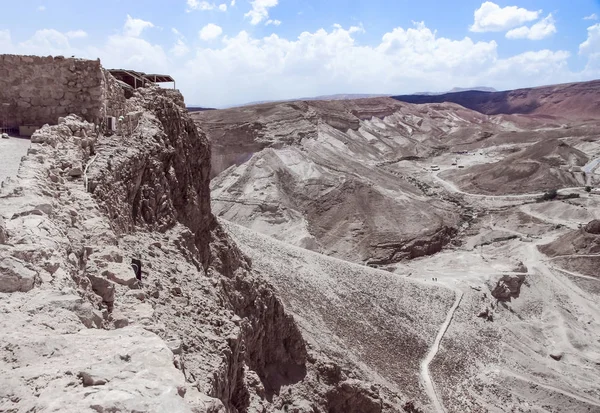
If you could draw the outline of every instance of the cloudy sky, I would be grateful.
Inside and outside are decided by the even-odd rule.
[[[442,91],[457,87],[488,86],[503,89],[600,78],[600,0],[517,0],[488,2],[465,0],[210,0],[105,0],[101,2],[74,0],[1,0],[3,17],[0,21],[0,53],[76,56],[86,58],[100,58],[105,67],[133,69],[150,73],[167,73],[173,75],[188,104],[221,107],[255,101],[345,93],[407,94],[422,91]]]

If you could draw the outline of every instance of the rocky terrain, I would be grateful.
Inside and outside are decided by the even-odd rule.
[[[138,90],[128,99],[111,90],[127,117],[126,126],[111,134],[73,114],[59,119],[56,125],[45,125],[33,135],[24,158],[3,168],[0,202],[0,411],[261,413],[522,412],[591,412],[600,410],[600,308],[597,303],[600,287],[595,267],[599,233],[600,197],[594,193],[600,148],[592,121],[544,119],[526,114],[486,115],[452,103],[414,105],[387,98],[278,103],[189,114],[179,93],[152,87]],[[0,153],[19,158],[23,149],[13,138],[0,140]],[[558,189],[556,197],[539,199],[548,189]],[[140,275],[132,269],[133,259],[142,262]]]
[[[213,145],[212,181],[211,185],[214,211],[217,215],[293,244],[356,262],[383,264],[437,252],[450,241],[465,218],[451,198],[430,198],[426,186],[412,177],[412,171],[401,172],[398,167],[407,161],[425,159],[447,148],[445,140],[466,141],[478,132],[472,125],[486,122],[485,117],[458,107],[446,106],[416,108],[385,98],[350,101],[304,102],[271,104],[203,113],[193,115],[199,127],[206,132]],[[493,130],[503,130],[503,126],[487,121],[487,126]]]
[[[600,217],[600,197],[585,191],[598,183],[596,172],[600,151],[594,122],[585,117],[547,117],[521,109],[490,115],[450,103],[406,104],[386,98],[337,101],[281,102],[194,114],[193,119],[213,144],[211,194],[215,211],[244,253],[269,281],[311,341],[334,359],[351,365],[375,383],[386,384],[381,393],[405,391],[413,404],[424,411],[516,411],[586,412],[600,409],[599,374],[600,353],[598,309],[594,298],[600,291],[594,272],[596,238],[587,231],[596,226],[587,223]],[[436,290],[400,297],[391,281],[413,280]],[[427,314],[418,317],[436,321],[437,331],[420,324],[399,332],[410,323],[399,314]],[[430,340],[396,347],[398,339],[427,331]],[[427,294],[441,294],[437,305],[410,306],[412,296],[425,303]],[[573,103],[581,98],[582,85],[568,86]],[[565,87],[557,86],[555,94],[547,99],[559,100]],[[404,380],[412,374],[419,377],[418,387]],[[383,313],[401,325],[388,326]],[[442,239],[436,237],[443,225],[449,228]],[[380,268],[353,267],[348,261]],[[357,330],[348,329],[349,322],[361,327]],[[556,197],[546,197],[556,189]]]
[[[313,348],[268,282],[234,244],[211,213],[208,186],[210,163],[208,142],[190,120],[179,96],[156,88],[142,90],[126,102],[138,125],[130,132],[109,136],[99,135],[93,125],[73,116],[60,119],[57,126],[45,126],[33,135],[31,145],[16,174],[3,182],[0,201],[2,216],[0,230],[1,345],[0,406],[1,411],[193,411],[198,412],[297,411],[371,412],[394,411],[408,400],[409,391],[386,393],[362,380],[369,376],[333,362],[325,352]],[[130,265],[132,258],[143,260],[143,277],[139,280]]]

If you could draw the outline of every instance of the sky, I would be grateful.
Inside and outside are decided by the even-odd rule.
[[[600,78],[600,0],[511,0],[507,1],[429,0],[107,0],[100,2],[73,0],[0,0],[0,53],[73,56],[101,60],[105,68],[118,68],[173,75],[188,104],[219,108],[256,101],[287,99],[344,93],[403,94],[446,91],[456,87],[487,86],[502,90]]]

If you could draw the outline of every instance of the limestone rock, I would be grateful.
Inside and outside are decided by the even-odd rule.
[[[1,347],[15,349],[11,363],[18,363],[12,368],[0,370],[0,383],[3,383],[0,394],[4,403],[1,407],[18,411],[24,410],[49,411],[59,406],[62,412],[96,411],[101,412],[118,411],[173,412],[178,413],[189,412],[189,408],[179,393],[179,389],[185,387],[184,375],[173,366],[172,354],[159,337],[138,327],[128,327],[118,330],[83,330],[75,334],[63,335],[50,331],[44,332],[18,331],[0,337]],[[32,389],[25,383],[35,383]]]
[[[34,286],[37,273],[29,269],[25,266],[23,262],[13,257],[6,257],[1,259],[0,260],[0,292],[6,293],[19,292],[26,292],[31,290]]]
[[[121,250],[117,247],[113,246],[103,246],[100,250],[96,251],[89,255],[88,259],[94,261],[99,261],[119,263],[123,263],[123,254]],[[74,210],[69,213],[76,215],[78,213]]]
[[[504,275],[497,283],[495,287],[492,292],[492,296],[501,301],[511,301],[511,299],[519,297],[521,286],[525,280],[526,274],[520,275]]]
[[[131,288],[137,285],[138,281],[132,268],[128,264],[114,262],[110,262],[102,271],[101,275],[116,283],[122,285],[127,286]]]
[[[68,175],[74,178],[79,177],[83,175],[83,170],[81,166],[77,166],[72,168],[68,171]]]
[[[0,215],[0,244],[4,244],[7,243],[8,239],[8,231],[7,231],[5,223],[2,217]]]
[[[115,283],[100,275],[93,273],[88,273],[86,274],[89,279],[92,287],[95,293],[101,297],[103,301],[110,304],[114,302],[115,290]]]
[[[354,380],[348,380],[328,393],[327,397],[328,399],[329,413],[378,413],[382,412],[382,402],[377,392],[364,383]]]

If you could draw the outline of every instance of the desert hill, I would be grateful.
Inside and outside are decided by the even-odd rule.
[[[582,152],[557,139],[545,139],[491,164],[479,165],[466,169],[449,171],[439,175],[456,183],[459,187],[468,192],[487,194],[509,194],[536,193],[566,187],[577,187],[585,184],[585,178],[581,169],[590,159]]]
[[[213,144],[212,191],[213,205],[217,215],[294,244],[354,261],[382,264],[437,252],[455,234],[462,218],[455,204],[448,200],[427,198],[420,183],[412,179],[411,174],[396,172],[395,166],[407,160],[424,159],[447,148],[447,143],[473,140],[482,129],[500,132],[511,128],[491,121],[485,116],[452,104],[418,107],[398,102],[388,98],[342,101],[279,103],[193,114],[197,124],[207,135]]]
[[[535,115],[541,117],[561,118],[575,120],[589,120],[596,119],[600,113],[600,100],[598,93],[600,89],[600,80],[594,81],[556,85],[497,92],[475,91],[467,91],[437,95],[406,95],[396,96],[392,98],[405,102],[418,104],[452,102],[488,115],[507,114],[520,114]]]
[[[520,115],[488,116],[452,103],[413,105],[386,98],[356,100],[274,103],[192,114],[198,127],[206,132],[212,144],[212,189],[213,205],[219,216],[294,244],[356,262],[383,264],[437,252],[454,237],[466,217],[451,197],[428,197],[429,183],[418,176],[437,163],[436,156],[457,158],[469,151],[491,150],[499,161],[445,170],[440,176],[465,190],[480,193],[538,193],[550,189],[583,185],[586,179],[581,172],[573,172],[589,161],[585,154],[559,139],[573,136],[579,143],[594,131],[585,124],[566,128],[559,121],[553,124]]]

